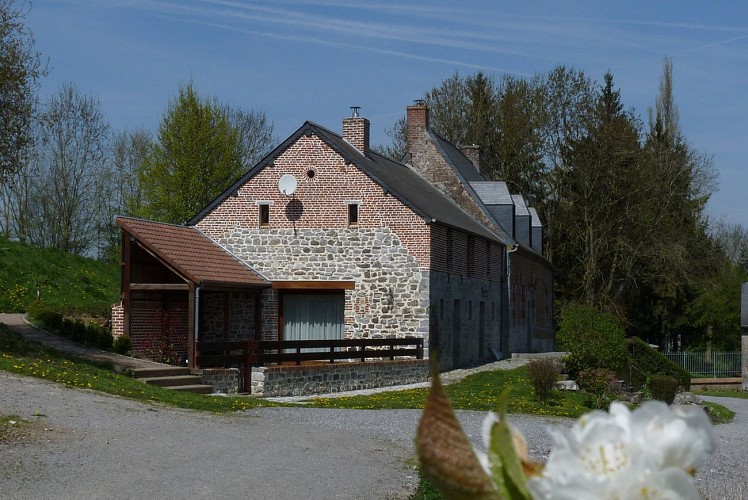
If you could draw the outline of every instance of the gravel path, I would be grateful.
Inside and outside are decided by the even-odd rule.
[[[52,383],[0,372],[0,414],[13,414],[38,422],[38,431],[34,438],[20,443],[0,443],[0,496],[4,499],[97,499],[268,498],[345,499],[406,497],[418,480],[408,463],[412,456],[411,448],[380,439],[375,432],[348,424],[335,429],[312,421],[296,422],[268,417],[257,418],[247,414],[214,415],[139,403],[89,391],[68,388]]]
[[[716,453],[700,468],[697,479],[700,488],[707,498],[712,500],[717,499],[735,500],[748,499],[748,399],[700,396],[703,400],[718,403],[737,413],[732,422],[714,427],[718,440],[718,448]]]
[[[68,388],[49,382],[0,372],[0,415],[14,414],[35,422],[22,442],[0,443],[0,496],[5,499],[172,498],[292,498],[407,498],[417,484],[413,440],[421,410],[339,410],[304,408],[259,408],[240,414],[218,416],[140,403],[90,391]],[[696,479],[707,499],[748,499],[748,399],[703,397],[736,411],[734,422],[715,427],[720,449],[700,470]],[[572,425],[572,420],[512,414],[511,421],[525,436],[533,459],[544,461],[550,450],[549,427]],[[21,315],[0,315],[0,320],[22,329],[24,334],[44,343],[63,342],[55,347],[70,351],[69,343],[24,324]],[[443,383],[455,382],[476,371],[517,368],[528,360],[509,359],[475,368],[442,373]],[[481,425],[485,412],[461,411],[456,412],[469,438],[481,449]],[[357,392],[364,394],[405,388],[401,386]],[[78,353],[87,356],[110,354],[99,351]],[[144,362],[127,357],[122,363]]]
[[[239,414],[220,416],[150,405],[0,372],[0,414],[15,414],[38,423],[36,436],[21,443],[0,443],[0,496],[11,499],[164,498],[276,498],[406,498],[418,480],[413,458],[413,439],[420,410],[338,410],[303,408],[258,408]],[[709,397],[739,413],[733,423],[716,427],[721,449],[698,473],[699,484],[710,499],[744,499],[748,456],[748,400]],[[547,427],[571,425],[568,419],[513,415],[512,421],[526,437],[533,457],[542,461],[550,450]],[[480,447],[480,428],[484,412],[458,411],[458,416],[471,439]]]

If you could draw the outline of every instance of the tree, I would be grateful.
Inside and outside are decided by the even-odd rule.
[[[613,87],[613,75],[607,72],[604,85],[598,97],[594,120],[585,136],[567,141],[563,158],[566,182],[559,189],[559,201],[555,220],[557,224],[556,264],[565,271],[561,280],[562,296],[571,297],[599,310],[612,310],[620,314],[625,308],[625,294],[638,278],[631,249],[640,246],[630,231],[638,225],[636,218],[648,201],[639,196],[636,188],[642,169],[638,128],[634,117],[624,111],[620,99],[620,92]]]
[[[224,106],[223,109],[229,122],[238,132],[239,138],[241,142],[241,149],[244,168],[246,170],[251,168],[274,148],[276,142],[273,136],[273,125],[269,120],[264,112],[253,110],[247,111],[229,106]]]
[[[150,132],[143,130],[137,130],[133,132],[124,131],[115,135],[112,144],[110,159],[110,167],[107,171],[104,186],[105,195],[101,208],[103,214],[99,230],[98,247],[98,253],[101,258],[112,263],[118,263],[120,259],[120,231],[114,222],[114,218],[119,215],[131,216],[138,213],[142,206],[142,196],[138,179],[138,172],[143,166],[150,147],[152,146],[152,138]]]
[[[543,176],[545,169],[542,161],[540,127],[535,91],[531,83],[526,80],[507,75],[501,81],[498,91],[498,102],[496,106],[496,124],[494,128],[497,132],[488,146],[486,170],[492,178],[506,181],[512,192],[521,193],[540,209],[544,191]]]
[[[239,177],[247,167],[246,163],[262,154],[269,145],[272,129],[262,114],[244,114],[229,109],[219,104],[216,99],[201,99],[191,83],[180,86],[178,96],[169,103],[158,132],[158,140],[152,145],[138,174],[139,189],[142,196],[142,206],[137,211],[138,215],[160,221],[174,223],[183,223],[208,204]]]
[[[15,8],[13,0],[0,0],[0,182],[4,181],[8,175],[18,170],[24,162],[24,154],[32,141],[31,126],[35,101],[40,78],[46,74],[46,68],[42,66],[40,53],[34,49],[35,41],[32,33],[25,27],[23,20],[28,11]]]
[[[106,196],[107,164],[109,129],[98,99],[81,94],[73,84],[63,84],[57,93],[46,102],[35,126],[36,136],[29,163],[14,177],[13,200],[15,207],[15,232],[20,239],[36,246],[57,248],[70,253],[81,254],[94,250],[94,244],[101,226],[102,206]]]
[[[375,152],[399,162],[405,158],[407,151],[407,120],[405,116],[401,116],[392,127],[385,129],[386,135],[390,137],[393,143],[389,146],[385,145],[378,145],[373,148]]]

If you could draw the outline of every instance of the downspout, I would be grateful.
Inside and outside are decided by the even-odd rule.
[[[510,243],[505,246],[506,254],[506,277],[507,293],[506,312],[502,311],[502,317],[504,320],[502,323],[502,333],[501,338],[506,341],[506,344],[501,346],[502,352],[506,353],[509,349],[509,342],[511,334],[512,304],[511,271],[511,254],[515,252],[519,247],[519,245],[515,243]]]
[[[515,252],[519,249],[519,244],[514,243],[506,245],[507,261],[506,259],[507,271],[507,289],[508,303],[509,313],[511,316],[511,306],[512,302],[511,287],[511,259],[510,254]]]

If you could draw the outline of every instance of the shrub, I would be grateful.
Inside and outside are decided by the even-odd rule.
[[[668,375],[676,379],[679,386],[684,390],[690,389],[691,374],[687,371],[671,361],[656,350],[637,337],[633,337],[628,340],[628,345],[630,356],[630,361],[634,368],[631,371],[631,379],[628,384],[637,390],[642,388],[646,381],[648,376],[655,375]]]
[[[63,315],[58,312],[47,310],[42,310],[37,312],[32,315],[39,321],[40,321],[45,328],[53,332],[59,332],[62,326],[63,322]]]
[[[647,381],[647,387],[653,399],[662,401],[669,405],[674,401],[677,392],[678,382],[674,377],[666,375],[651,375]]]
[[[539,400],[544,402],[548,400],[557,381],[560,371],[560,365],[553,359],[543,358],[545,359],[536,359],[530,362],[527,367],[529,377],[535,393]]]
[[[616,317],[607,313],[602,313],[591,307],[575,303],[565,304],[561,309],[557,341],[560,349],[570,353],[566,360],[566,368],[570,376],[574,378],[583,370],[593,368],[605,368],[620,372],[626,366],[627,358],[626,341],[624,329]]]
[[[580,371],[577,378],[578,383],[580,387],[594,396],[594,407],[600,409],[605,408],[612,399],[614,392],[613,385],[617,378],[615,373],[611,370],[603,368],[591,368]]]
[[[111,349],[113,344],[113,339],[110,330],[107,328],[94,323],[89,323],[86,327],[86,343],[93,346],[106,350]]]
[[[121,354],[127,354],[132,348],[132,342],[130,337],[125,335],[121,335],[115,339],[113,343],[113,348],[114,352]]]

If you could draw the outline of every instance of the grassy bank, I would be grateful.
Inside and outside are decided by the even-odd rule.
[[[106,316],[111,304],[119,301],[119,266],[65,253],[58,250],[32,247],[21,243],[0,239],[0,312],[26,312],[34,310],[48,309],[66,314],[86,314],[98,316]]]
[[[138,401],[164,404],[177,407],[217,413],[231,412],[269,404],[261,400],[247,397],[218,397],[174,391],[145,384],[124,374],[115,373],[109,366],[89,362],[73,356],[68,356],[29,341],[18,334],[9,330],[5,325],[0,324],[0,370],[39,378],[63,384],[67,386],[94,390]]]

